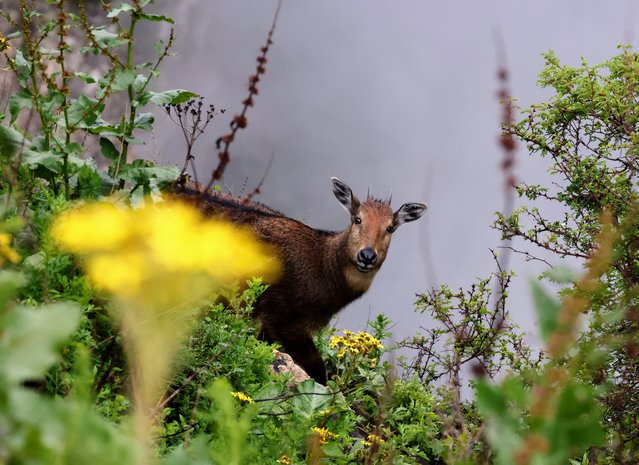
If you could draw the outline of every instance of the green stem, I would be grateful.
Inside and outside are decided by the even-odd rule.
[[[128,121],[126,123],[125,133],[122,137],[122,147],[114,175],[117,176],[121,165],[127,161],[128,151],[129,142],[125,139],[131,136],[133,131],[133,124],[136,114],[136,107],[134,104],[134,93],[133,84],[128,86],[128,95],[130,108]],[[135,26],[137,22],[137,16],[138,10],[135,10],[131,16],[131,22],[128,33],[127,60],[126,69],[132,69],[133,65],[133,41]]]
[[[60,45],[59,43],[60,67],[62,79],[62,93],[64,100],[62,106],[65,124],[65,146],[63,149],[63,175],[65,195],[66,200],[70,200],[70,191],[67,147],[69,146],[71,139],[71,131],[68,110],[68,84],[69,80],[66,74],[64,55],[64,24],[60,24],[59,28]],[[62,3],[60,8],[63,8]]]

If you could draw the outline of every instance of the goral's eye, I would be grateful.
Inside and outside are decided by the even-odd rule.
[[[361,224],[361,218],[357,216],[354,219],[354,224]]]
[[[386,228],[386,231],[389,233],[393,233],[394,231],[394,227],[391,225]]]

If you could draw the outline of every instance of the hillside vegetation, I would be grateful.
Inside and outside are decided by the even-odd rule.
[[[151,90],[173,43],[173,34],[156,44],[154,61],[135,63],[136,26],[143,22],[174,24],[171,18],[153,13],[151,0],[104,4],[97,20],[88,18],[83,3],[19,1],[15,12],[2,11],[0,46],[4,79],[0,137],[0,462],[10,464],[303,464],[636,464],[639,459],[639,309],[639,225],[637,195],[639,172],[639,54],[621,46],[618,55],[599,65],[565,66],[549,51],[538,84],[553,91],[549,99],[521,110],[521,122],[512,121],[511,97],[504,93],[503,148],[508,155],[517,143],[547,162],[553,181],[550,185],[516,184],[522,207],[497,214],[492,226],[502,232],[506,254],[516,237],[530,260],[542,249],[553,265],[570,256],[582,261],[582,270],[555,265],[531,284],[544,346],[541,354],[526,345],[522,332],[509,318],[508,289],[513,276],[495,252],[497,271],[459,290],[446,285],[425,291],[416,298],[415,309],[427,330],[396,345],[413,354],[396,361],[388,317],[378,314],[365,334],[330,329],[318,335],[317,344],[333,376],[325,387],[310,380],[295,384],[289,375],[272,374],[273,347],[257,339],[250,311],[279,265],[269,250],[244,231],[203,217],[191,207],[166,199],[163,193],[173,182],[185,182],[193,147],[203,130],[214,130],[217,110],[194,93],[183,89]],[[145,133],[153,132],[153,106],[161,107],[185,138],[184,166],[161,166],[133,156]],[[242,106],[226,134],[218,138],[219,163],[208,184],[215,189],[231,159],[230,149],[255,101],[273,40],[275,22],[262,48]],[[550,219],[543,208],[560,205],[564,214]]]

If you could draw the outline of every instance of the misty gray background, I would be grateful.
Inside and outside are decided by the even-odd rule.
[[[543,61],[541,53],[552,48],[564,64],[578,65],[581,57],[596,64],[618,53],[616,46],[621,42],[634,43],[639,17],[636,2],[580,0],[490,1],[284,0],[256,105],[248,114],[248,127],[231,146],[232,158],[224,182],[237,194],[248,176],[248,190],[259,181],[272,154],[276,157],[258,199],[292,217],[323,229],[342,229],[350,220],[331,192],[329,178],[337,175],[363,198],[370,183],[376,196],[384,196],[392,187],[395,208],[408,201],[426,201],[430,207],[424,219],[402,226],[395,234],[389,255],[370,292],[339,314],[338,328],[364,329],[367,319],[384,312],[395,321],[395,340],[411,335],[428,320],[413,313],[414,295],[442,282],[455,287],[470,285],[476,276],[487,276],[495,267],[489,249],[498,246],[500,235],[489,227],[503,203],[503,178],[498,165],[503,155],[496,143],[500,113],[496,95],[498,87],[495,33],[503,37],[512,93],[524,107],[551,95],[535,86]],[[178,2],[156,2],[156,9],[176,19],[176,56],[166,60],[157,89],[184,88],[196,91],[217,107],[227,109],[200,140],[195,150],[200,181],[206,181],[217,161],[214,140],[227,131],[229,119],[242,108],[248,76],[255,72],[256,58],[271,24],[277,0],[182,0]],[[515,255],[510,262],[518,275],[513,285],[510,309],[512,319],[534,336],[536,331],[527,280],[544,269]],[[159,154],[158,161],[182,164],[185,148],[179,129],[158,111],[156,135],[146,149]],[[518,146],[516,177],[533,183],[547,177],[543,160],[531,159],[522,145]]]

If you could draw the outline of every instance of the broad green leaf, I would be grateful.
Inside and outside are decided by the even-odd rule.
[[[147,85],[148,79],[144,74],[137,74],[135,79],[133,83],[133,90],[137,93],[138,93]],[[139,97],[138,95],[138,99],[139,101]],[[147,101],[148,103],[148,98]]]
[[[101,154],[106,158],[110,160],[117,160],[119,156],[120,152],[110,140],[102,136],[99,140],[101,150]]]
[[[6,382],[16,384],[27,380],[40,378],[45,374],[47,369],[59,359],[59,350],[79,324],[80,310],[76,305],[69,303],[57,303],[37,308],[21,307],[15,307],[10,310],[4,322],[5,326],[0,343],[1,351],[7,354],[4,364],[1,368]]]
[[[75,142],[71,142],[69,143],[64,145],[64,153],[69,154],[79,154],[83,152],[84,148],[79,143]]]
[[[112,89],[118,91],[127,89],[131,85],[132,85],[135,79],[137,74],[135,70],[131,69],[121,69],[116,72],[114,80],[112,84]]]
[[[87,129],[93,134],[99,134],[103,136],[110,136],[118,138],[122,137],[125,131],[126,127],[125,121],[121,121],[116,125],[110,123],[98,117],[94,124],[90,125]]]
[[[163,15],[149,14],[144,13],[140,15],[140,17],[149,21],[158,22],[159,22],[163,21],[168,23],[173,24],[175,23],[173,19],[169,17]]]
[[[97,199],[109,193],[112,189],[114,184],[112,179],[103,171],[98,169],[90,163],[86,163],[81,166],[79,164],[75,175],[76,185],[76,192],[80,198],[87,199]]]
[[[125,39],[120,38],[119,34],[112,33],[101,27],[92,28],[92,32],[97,43],[103,47],[110,49],[116,48],[129,43],[129,41]],[[95,50],[91,47],[86,47],[82,50],[88,49],[87,48],[95,53],[100,53],[100,50]]]
[[[604,435],[601,425],[602,414],[601,407],[596,399],[593,387],[576,381],[569,381],[566,385],[561,387],[561,391],[558,397],[556,412],[553,418],[548,437],[555,450],[565,450],[568,459],[573,449],[583,450],[589,447],[603,444]]]
[[[475,391],[477,398],[478,406],[481,412],[487,417],[499,418],[503,420],[505,418],[509,415],[509,408],[503,392],[496,386],[483,379],[478,379],[475,387]]]
[[[25,58],[21,50],[17,48],[14,60],[16,65],[19,70],[25,70],[29,71],[31,68],[31,62]]]
[[[179,170],[177,166],[173,165],[161,166],[160,167],[150,166],[148,162],[144,163],[144,167],[139,165],[142,160],[134,160],[132,164],[121,167],[120,172],[120,177],[126,181],[135,185],[146,186],[154,185],[160,188],[175,180],[179,174]]]
[[[312,419],[313,415],[326,409],[331,403],[333,399],[333,395],[328,388],[317,383],[313,380],[308,380],[298,384],[298,390],[300,395],[293,397],[292,404],[294,412],[308,419]]]
[[[28,90],[23,88],[16,93],[10,96],[9,101],[9,110],[11,117],[10,121],[12,125],[16,120],[20,110],[24,109],[28,109],[32,108],[33,104],[32,95]]]
[[[31,143],[19,132],[10,127],[4,125],[0,125],[0,158],[9,159],[31,146]]]
[[[135,9],[136,8],[132,5],[127,3],[121,3],[119,7],[117,7],[110,9],[107,15],[107,17],[112,18],[118,16],[120,13],[130,11],[134,11]]]
[[[510,407],[503,388],[492,384],[487,379],[478,379],[475,388],[477,399],[477,405],[482,416],[486,422],[486,438],[497,453],[497,465],[511,465],[513,454],[520,449],[523,443],[520,432],[521,422],[515,413],[510,411]]]
[[[69,123],[72,127],[85,128],[92,126],[98,119],[104,108],[104,104],[95,99],[89,97],[85,95],[80,95],[78,98],[72,101],[68,111]]]
[[[134,127],[147,131],[151,131],[153,129],[154,117],[153,113],[141,113],[135,118],[134,123]]]
[[[49,151],[43,152],[29,150],[25,150],[23,157],[23,163],[29,166],[30,169],[34,171],[42,169],[49,173],[58,174],[62,172],[63,162],[62,157]]]
[[[194,97],[199,96],[196,93],[189,91],[181,89],[174,89],[158,93],[154,92],[150,92],[151,96],[150,100],[157,105],[176,104],[183,103]]]
[[[532,293],[536,311],[539,321],[542,338],[546,341],[551,333],[558,327],[557,318],[561,306],[559,302],[550,295],[542,286],[538,281],[533,279],[531,282]]]
[[[84,72],[79,71],[75,71],[73,74],[77,77],[83,81],[88,84],[92,84],[96,82],[95,78]]]

